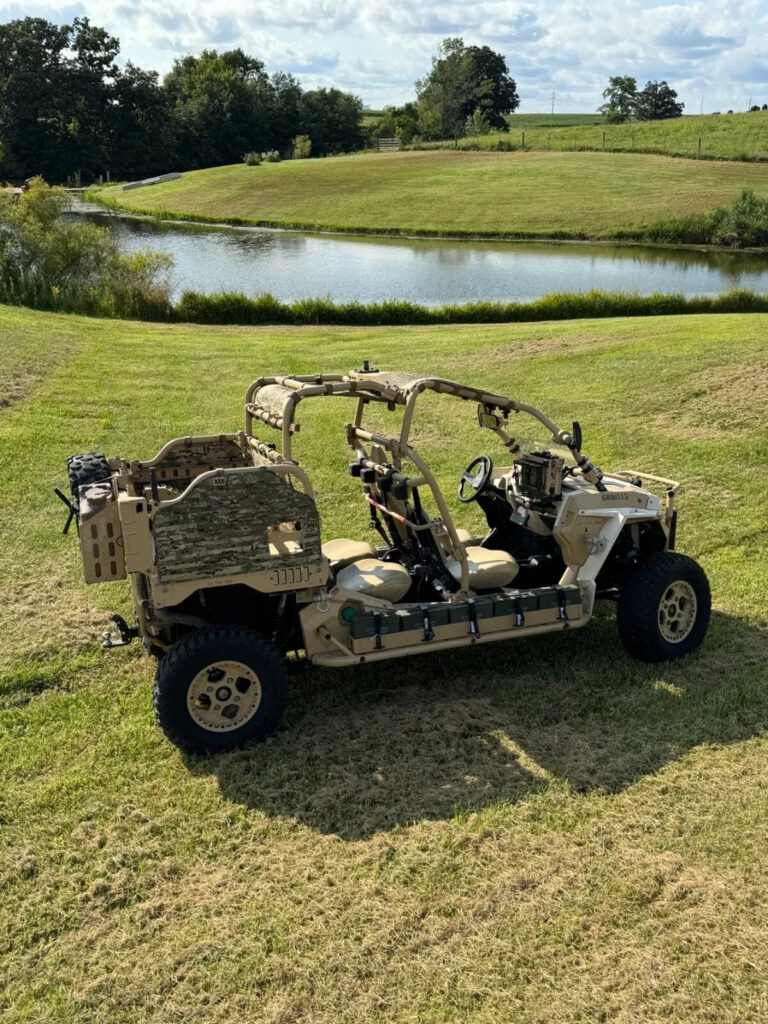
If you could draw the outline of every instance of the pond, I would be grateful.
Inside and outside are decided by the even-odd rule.
[[[595,289],[649,294],[679,292],[687,296],[715,295],[736,287],[768,292],[768,255],[575,243],[466,241],[432,240],[321,234],[266,229],[195,225],[115,215],[93,205],[79,203],[73,214],[111,228],[122,252],[152,250],[168,252],[173,258],[172,286],[175,299],[186,289],[205,293],[232,291],[254,296],[268,292],[283,302],[305,297],[331,298],[335,302],[405,300],[429,306],[486,300],[527,302],[552,292],[583,292]]]

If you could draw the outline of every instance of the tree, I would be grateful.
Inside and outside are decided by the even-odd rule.
[[[417,81],[416,85],[419,113],[419,126],[422,134],[428,137],[445,138],[458,137],[462,129],[476,89],[474,64],[461,38],[445,38],[432,59],[432,70],[426,78]]]
[[[165,77],[163,85],[175,123],[177,162],[186,169],[238,162],[246,151],[272,148],[271,124],[272,90],[262,62],[247,55],[240,48],[219,54],[216,50],[204,50],[199,57],[188,55],[175,61],[171,72]]]
[[[399,137],[404,143],[409,144],[418,132],[418,108],[414,102],[407,102],[401,107],[388,106],[384,110],[384,117],[369,130],[369,137],[373,140],[384,138]]]
[[[110,120],[112,132],[108,167],[118,175],[126,177],[140,177],[170,169],[176,161],[172,147],[173,135],[170,110],[166,95],[160,86],[157,72],[143,70],[128,61],[114,82]]]
[[[272,102],[271,119],[271,148],[287,151],[292,146],[292,141],[300,131],[302,112],[302,101],[303,91],[298,81],[290,73],[276,72],[271,79]]]
[[[508,123],[505,116],[518,108],[520,102],[515,80],[510,77],[507,64],[503,55],[492,50],[488,46],[478,47],[474,46],[467,49],[472,65],[472,74],[474,85],[474,94],[470,101],[471,109],[465,109],[466,116],[471,117],[479,107],[490,127],[503,131],[508,131]]]
[[[5,24],[0,28],[0,137],[3,143],[5,172],[12,177],[26,176],[37,170],[48,175],[57,171],[60,144],[64,135],[67,118],[66,101],[64,97],[68,62],[67,55],[70,33],[69,26],[59,27],[39,18],[24,18]]]
[[[598,111],[604,114],[607,120],[612,123],[620,123],[626,121],[635,114],[635,106],[638,94],[636,78],[629,76],[614,76],[609,78],[609,84],[603,93],[603,98],[607,101],[599,107]]]
[[[670,87],[666,81],[648,81],[644,89],[637,95],[635,103],[635,113],[637,118],[643,121],[681,117],[685,105],[681,102],[677,102],[677,92]]]
[[[461,38],[445,38],[432,60],[432,68],[429,75],[416,83],[419,115],[419,127],[424,135],[440,138],[458,137],[468,119],[479,109],[491,127],[506,131],[508,126],[504,115],[513,111],[519,104],[515,80],[510,77],[505,58],[488,47],[466,47]]]
[[[353,95],[334,88],[321,88],[303,93],[301,105],[301,134],[309,136],[311,143],[311,153],[317,156],[353,151],[360,148],[363,142],[362,121],[362,100]]]
[[[484,111],[478,107],[474,111],[466,120],[464,129],[467,136],[479,136],[489,134],[491,127],[488,117]]]

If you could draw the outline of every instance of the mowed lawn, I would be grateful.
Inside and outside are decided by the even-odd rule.
[[[476,327],[249,329],[141,325],[0,308],[0,651],[0,1010],[7,1024],[110,1024],[188,1022],[554,1024],[577,1022],[732,1024],[768,1019],[768,665],[766,519],[768,316],[658,318]],[[424,370],[478,383],[537,403],[564,423],[580,419],[588,453],[605,468],[633,467],[683,479],[678,546],[700,560],[711,577],[715,614],[701,652],[679,663],[651,667],[629,660],[620,647],[611,608],[573,634],[294,678],[289,712],[279,733],[264,745],[211,759],[184,758],[153,725],[149,699],[153,662],[137,647],[102,653],[96,639],[110,609],[128,613],[127,585],[83,586],[75,537],[60,535],[65,512],[51,490],[64,484],[66,455],[85,450],[146,458],[171,436],[239,429],[245,386],[260,373],[350,369],[367,357],[383,367]],[[326,533],[366,537],[367,512],[343,448],[346,401],[303,403],[296,452],[315,480]],[[466,461],[492,446],[466,403],[436,399],[416,424],[417,435],[451,495]]]
[[[586,153],[475,153],[432,151],[358,155],[317,160],[300,160],[250,167],[243,164],[185,173],[182,179],[123,193],[120,186],[105,189],[100,195],[131,210],[180,216],[302,227],[336,228],[346,230],[499,235],[605,237],[626,229],[639,229],[669,217],[728,204],[747,186],[764,194],[768,188],[768,169],[758,164],[685,161],[649,155]]]

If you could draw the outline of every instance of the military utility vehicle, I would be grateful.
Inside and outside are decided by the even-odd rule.
[[[678,482],[629,469],[604,474],[583,452],[579,423],[566,431],[533,406],[487,390],[431,376],[373,370],[366,366],[350,373],[261,377],[246,390],[244,430],[237,433],[174,439],[147,461],[109,460],[95,453],[70,457],[70,518],[75,517],[87,583],[130,579],[136,612],[135,625],[115,616],[121,639],[105,634],[104,647],[115,647],[138,637],[159,660],[153,694],[156,720],[172,742],[189,751],[219,751],[265,737],[276,728],[287,698],[289,665],[347,666],[579,628],[590,620],[597,598],[616,600],[618,632],[628,653],[649,663],[680,657],[699,647],[709,625],[710,593],[707,578],[695,560],[674,552]],[[321,538],[321,521],[309,475],[292,454],[299,405],[311,399],[348,400],[351,414],[344,435],[352,454],[348,470],[361,487],[361,522],[373,541]],[[458,479],[458,502],[479,504],[488,526],[479,537],[458,526],[436,478],[410,440],[419,398],[427,392],[462,399],[499,455],[479,454]],[[365,421],[378,405],[377,422],[392,420],[392,430],[366,430]],[[533,425],[548,443],[526,445],[523,421]]]

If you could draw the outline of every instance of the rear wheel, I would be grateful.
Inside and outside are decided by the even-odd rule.
[[[692,558],[673,552],[657,552],[643,561],[621,586],[617,612],[617,624],[623,645],[630,654],[642,661],[657,662],[679,658],[697,649],[706,634],[710,618],[711,602],[709,583],[703,569]]]
[[[186,635],[161,659],[157,670],[153,691],[153,702],[156,720],[169,740],[185,751],[197,753],[225,751],[249,742],[262,741],[277,727],[287,700],[288,676],[283,659],[278,649],[254,631],[237,627],[209,627]]]

